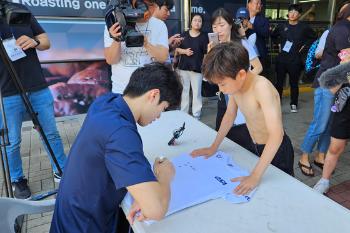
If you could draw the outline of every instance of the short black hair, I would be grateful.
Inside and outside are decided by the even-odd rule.
[[[160,8],[163,6],[166,6],[170,11],[174,6],[174,0],[153,0],[156,5],[158,5],[159,9]]]
[[[225,76],[230,78],[235,79],[239,71],[243,69],[243,70],[248,71],[250,66],[249,55],[248,57],[248,52],[240,42],[233,41],[229,42],[221,43],[213,47],[210,51],[205,57],[203,62],[202,69],[203,76],[208,80],[211,81],[216,78],[219,78]]]
[[[294,10],[300,13],[302,13],[302,8],[300,4],[291,4],[290,6],[289,4],[288,11],[290,11]]]
[[[168,101],[169,105],[168,109],[172,109],[178,107],[181,102],[181,96],[183,87],[180,78],[177,73],[167,66],[158,62],[147,64],[135,70],[132,74],[129,83],[124,91],[123,95],[133,98],[141,96],[147,92],[153,89],[160,89],[160,97],[159,104],[163,101]]]

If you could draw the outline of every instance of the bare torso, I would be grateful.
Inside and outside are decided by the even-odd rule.
[[[273,86],[268,80],[263,77],[259,76],[255,76],[251,81],[252,82],[249,88],[243,93],[239,93],[232,95],[239,108],[245,117],[248,130],[254,142],[258,144],[266,144],[269,134],[267,129],[266,124],[276,124],[276,122],[269,122],[269,119],[265,119],[265,116],[258,99],[256,97],[256,91],[267,91],[272,93],[274,99],[278,104],[277,108],[281,113],[280,106],[280,101],[279,96],[276,90]],[[264,86],[269,88],[265,88],[262,90],[257,86],[258,82],[265,82]],[[268,85],[265,84],[268,83]]]

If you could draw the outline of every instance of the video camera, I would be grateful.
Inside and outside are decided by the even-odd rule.
[[[31,20],[31,12],[24,7],[23,6],[22,8],[20,4],[11,3],[5,0],[0,0],[0,17],[1,21],[5,21],[6,24],[11,25],[29,25]]]
[[[138,19],[144,19],[145,13],[148,9],[146,4],[141,0],[135,0],[137,1],[129,0],[110,0],[109,4],[107,8],[105,16],[105,20],[108,30],[109,30],[111,26],[117,22],[119,23],[121,33],[121,37],[116,38],[109,36],[117,41],[125,41],[127,47],[142,47],[144,43],[144,35],[136,30],[135,26]]]

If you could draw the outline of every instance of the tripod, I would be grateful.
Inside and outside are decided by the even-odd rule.
[[[34,125],[34,129],[35,129],[39,132],[40,136],[46,147],[57,169],[60,176],[62,175],[62,170],[55,156],[53,151],[43,130],[38,119],[37,114],[34,110],[19,79],[18,75],[14,67],[7,54],[3,44],[0,41],[0,52],[1,60],[7,69],[12,81],[19,93],[27,111],[31,118]],[[8,130],[6,124],[6,119],[4,110],[2,102],[2,97],[0,92],[0,107],[2,114],[3,125],[3,129],[1,129],[1,151],[0,153],[4,179],[5,183],[6,191],[6,195],[9,197],[13,197],[12,187],[11,186],[10,175],[6,150],[6,146],[9,145],[8,134]]]

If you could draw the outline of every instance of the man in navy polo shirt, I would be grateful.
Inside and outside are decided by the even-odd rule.
[[[166,214],[170,197],[170,183],[174,175],[175,171],[172,165],[168,160],[163,161],[155,160],[154,174],[150,165],[144,155],[142,141],[137,129],[136,123],[144,127],[160,116],[161,112],[168,108],[178,106],[181,99],[182,85],[176,73],[160,63],[152,63],[136,70],[132,75],[123,95],[109,93],[97,99],[91,106],[81,129],[69,154],[64,175],[61,181],[50,231],[51,233],[88,232],[115,232],[119,205],[128,190],[135,200],[129,219],[133,219],[138,211],[138,220],[151,219],[160,220]]]

